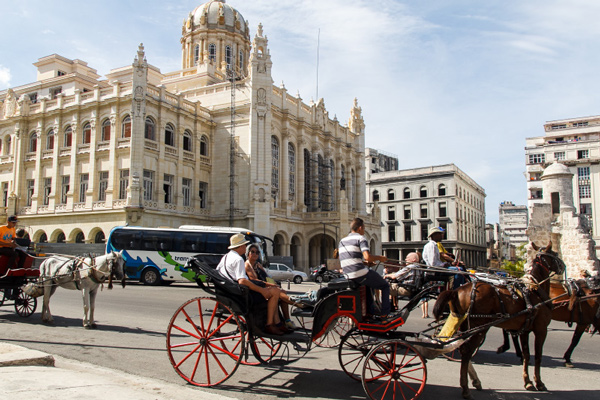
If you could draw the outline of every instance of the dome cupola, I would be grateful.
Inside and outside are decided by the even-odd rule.
[[[202,64],[211,64],[216,70],[226,73],[227,69],[234,70],[238,76],[245,76],[250,50],[249,30],[247,22],[237,10],[229,5],[223,0],[211,0],[195,8],[183,22],[181,44],[182,42],[182,69],[192,68]]]

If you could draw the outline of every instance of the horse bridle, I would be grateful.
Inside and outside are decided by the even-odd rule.
[[[554,274],[562,274],[565,269],[565,265],[563,261],[557,256],[551,253],[545,252],[538,252],[534,258],[533,262],[540,266],[544,268],[546,273],[550,276]],[[555,261],[557,266],[557,271],[552,270],[549,265],[547,261],[543,259],[543,256],[549,257]]]

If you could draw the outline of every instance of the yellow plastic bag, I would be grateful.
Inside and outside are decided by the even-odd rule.
[[[456,316],[455,314],[451,313],[447,319],[439,334],[437,335],[438,339],[445,342],[449,340],[456,332],[462,323],[466,319],[467,313],[461,317]]]

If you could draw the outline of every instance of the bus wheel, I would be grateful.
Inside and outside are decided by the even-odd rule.
[[[147,268],[143,273],[141,279],[142,277],[142,281],[145,285],[149,285],[153,286],[159,284],[161,280],[157,270],[153,268]]]

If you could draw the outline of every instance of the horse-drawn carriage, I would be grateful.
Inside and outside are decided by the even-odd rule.
[[[17,314],[23,317],[28,317],[34,313],[37,306],[37,302],[36,298],[31,296],[23,291],[23,287],[29,283],[37,280],[39,273],[39,269],[33,268],[34,257],[27,255],[23,268],[13,269],[8,269],[8,257],[4,256],[0,256],[0,306],[7,305],[12,302]]]
[[[423,392],[427,377],[425,360],[460,347],[461,353],[461,385],[464,398],[470,398],[467,375],[471,377],[474,386],[481,391],[481,384],[470,360],[489,328],[495,326],[521,327],[523,341],[531,330],[536,334],[536,360],[534,380],[538,390],[545,390],[539,372],[543,342],[549,321],[550,307],[546,307],[553,299],[546,299],[536,290],[527,301],[504,287],[477,280],[454,290],[445,291],[438,300],[434,312],[439,316],[444,305],[450,305],[453,319],[455,314],[460,317],[454,326],[459,332],[447,334],[447,322],[437,335],[432,332],[440,330],[441,323],[421,332],[409,332],[401,330],[410,312],[428,292],[438,289],[427,285],[400,310],[383,319],[369,319],[366,315],[366,288],[349,281],[340,280],[320,289],[314,308],[297,310],[292,313],[312,318],[312,325],[283,336],[267,334],[260,328],[265,325],[260,311],[252,307],[246,288],[230,281],[197,258],[188,260],[188,267],[207,277],[200,287],[210,296],[190,299],[177,309],[168,326],[166,343],[169,359],[176,372],[190,384],[210,387],[224,382],[235,372],[240,364],[288,363],[305,354],[310,348],[335,327],[335,322],[342,318],[352,319],[354,327],[343,336],[338,348],[338,360],[343,371],[352,379],[361,381],[367,396],[372,399],[416,399]],[[548,248],[538,253],[529,276],[535,280],[537,288],[548,287],[550,273],[560,274],[565,265]],[[527,390],[534,389],[528,375],[523,373]],[[528,348],[523,366],[526,373],[529,354]]]

